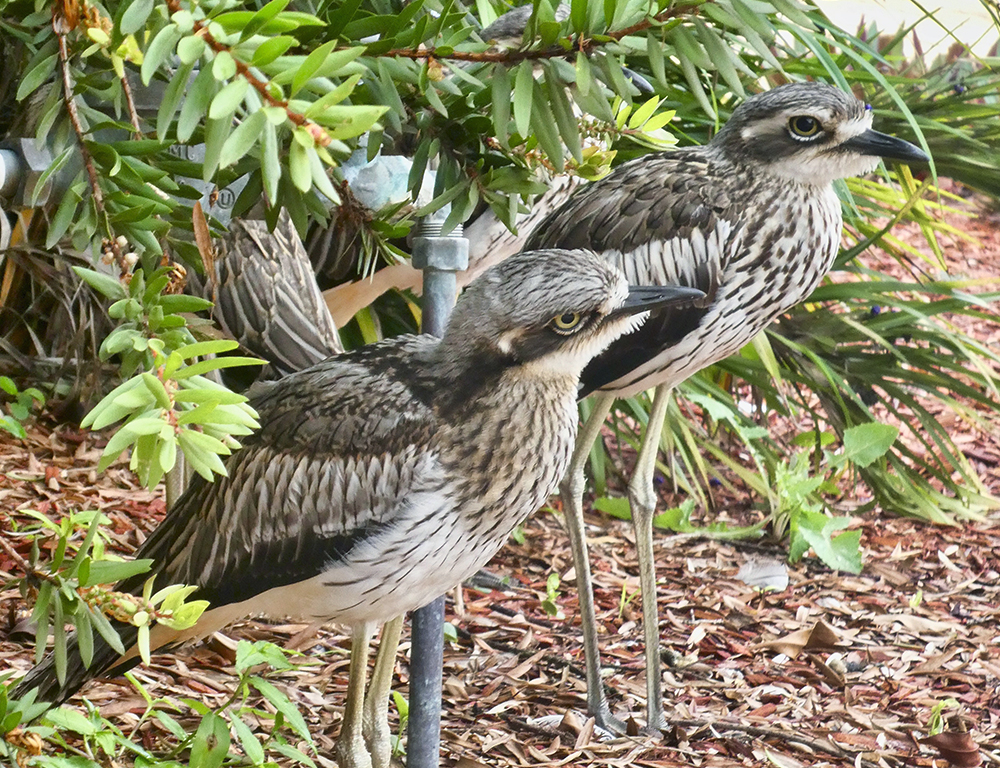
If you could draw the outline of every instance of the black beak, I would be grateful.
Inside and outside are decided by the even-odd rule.
[[[625,315],[630,315],[674,305],[692,304],[705,296],[704,292],[697,289],[677,286],[630,286],[628,295],[624,304],[610,313],[608,317],[619,317]]]
[[[916,146],[904,140],[870,129],[844,142],[842,147],[850,149],[861,154],[906,162],[920,162],[925,163],[929,161],[928,156]]]

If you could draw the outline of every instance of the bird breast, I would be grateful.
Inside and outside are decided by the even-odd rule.
[[[831,185],[823,188],[787,183],[767,196],[754,189],[747,189],[747,202],[736,217],[720,218],[708,232],[687,233],[672,238],[648,241],[629,253],[613,252],[606,256],[623,267],[630,282],[660,284],[691,284],[698,270],[717,270],[715,295],[696,328],[627,374],[601,387],[605,391],[614,391],[625,397],[660,384],[676,385],[690,375],[738,351],[777,316],[808,297],[832,265],[840,244],[842,221],[840,203]]]
[[[546,501],[566,471],[576,434],[575,382],[519,380],[514,372],[493,394],[474,400],[474,407],[446,418],[435,442],[433,467],[425,467],[417,484],[393,513],[391,524],[311,580],[271,590],[254,601],[254,610],[281,615],[293,611],[308,620],[331,619],[344,624],[384,620],[424,605],[465,580],[486,564],[505,542],[512,530]]]

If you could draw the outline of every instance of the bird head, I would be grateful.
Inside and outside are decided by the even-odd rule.
[[[751,97],[734,111],[732,117],[709,144],[736,164],[745,165],[796,183],[824,186],[836,179],[866,174],[875,169],[881,159],[925,163],[929,159],[920,149],[906,141],[877,132],[871,128],[873,115],[869,106],[838,88],[820,83],[804,82],[785,85]]]
[[[623,272],[587,251],[544,250],[517,254],[494,266],[470,284],[456,306],[442,344],[443,351],[452,345],[477,350],[473,358],[477,365],[509,367],[531,365],[536,372],[577,378],[587,363],[620,336],[637,328],[649,310],[672,304],[688,303],[704,296],[699,290],[676,287],[629,287]]]

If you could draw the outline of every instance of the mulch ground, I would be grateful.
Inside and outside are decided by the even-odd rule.
[[[948,528],[886,516],[874,511],[851,522],[863,535],[864,571],[857,576],[830,571],[812,556],[789,568],[787,588],[764,594],[743,582],[740,568],[766,568],[782,560],[782,549],[659,532],[656,543],[667,730],[656,738],[642,735],[605,740],[586,717],[578,607],[568,543],[557,516],[540,512],[525,524],[523,543],[511,542],[489,568],[510,577],[514,586],[487,592],[466,588],[461,615],[450,598],[448,618],[458,638],[446,646],[442,765],[469,768],[481,766],[961,766],[1000,764],[1000,518]],[[40,424],[22,444],[0,433],[0,532],[22,552],[29,508],[54,519],[72,510],[99,509],[114,521],[111,546],[129,553],[165,512],[161,495],[140,489],[122,463],[99,477],[95,470],[102,440],[70,428]],[[637,573],[630,525],[594,513],[588,520],[607,689],[614,713],[641,724],[645,699]],[[298,648],[305,656],[295,669],[270,676],[301,709],[315,738],[318,765],[329,766],[347,679],[349,642],[335,626],[304,634],[305,627],[248,621],[228,629],[228,638],[266,639]],[[219,637],[175,655],[161,655],[136,675],[159,696],[201,699],[214,707],[228,700],[234,683],[232,642]],[[974,278],[1000,275],[1000,217],[987,211],[960,224],[980,240],[948,249],[951,268]],[[18,622],[24,608],[16,589],[0,590],[0,668],[28,669],[33,641]],[[84,694],[127,733],[138,724],[144,701],[122,680],[91,682]],[[994,495],[1000,496],[1000,434],[959,433],[959,444]],[[407,636],[403,635],[395,689],[408,695]],[[1000,324],[982,323],[971,331],[986,344],[1000,342]],[[560,574],[553,616],[543,606],[549,574]],[[0,551],[0,579],[19,575],[15,561]],[[140,727],[147,745],[167,736],[152,721]],[[928,739],[929,724],[938,708],[945,720],[944,734]],[[719,507],[747,513],[748,498],[723,498]]]

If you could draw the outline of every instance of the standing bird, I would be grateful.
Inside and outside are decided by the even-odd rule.
[[[835,179],[872,172],[881,158],[905,161],[927,161],[926,155],[910,143],[873,131],[871,108],[842,90],[820,83],[795,83],[748,98],[709,144],[646,156],[624,164],[602,180],[582,188],[535,229],[525,248],[591,249],[624,271],[631,283],[696,286],[707,295],[694,306],[657,310],[638,332],[616,342],[586,368],[581,379],[581,397],[597,392],[592,414],[584,426],[561,489],[577,574],[585,645],[589,711],[602,727],[624,733],[624,724],[611,715],[601,684],[591,579],[584,538],[582,502],[585,461],[615,398],[657,388],[629,490],[641,581],[646,652],[647,728],[664,726],[652,530],[655,509],[654,468],[671,388],[693,373],[738,351],[774,318],[808,296],[833,264],[842,233],[841,205],[832,185]]]
[[[211,632],[249,614],[335,621],[353,626],[349,689],[337,752],[340,768],[389,766],[388,694],[403,613],[424,605],[477,571],[502,545],[513,528],[546,500],[566,471],[577,429],[576,398],[583,367],[612,341],[640,324],[637,313],[701,297],[701,291],[685,288],[629,288],[621,271],[590,254],[553,252],[518,254],[483,274],[459,300],[443,340],[426,335],[395,338],[338,356],[263,387],[252,400],[262,426],[227,462],[227,476],[208,484],[199,475],[135,555],[150,559],[158,584],[183,583],[199,587],[192,597],[211,603],[195,627],[182,633],[157,624],[151,632],[151,648],[167,648]],[[52,657],[18,683],[15,697],[37,688],[39,700],[62,702],[95,673],[122,673],[136,663],[136,627],[119,623],[116,628],[129,652],[123,658],[99,638],[88,670],[73,644],[64,683],[58,682]],[[387,621],[369,695],[364,696],[369,641],[377,623]],[[119,583],[118,591],[140,593],[146,574]]]
[[[344,351],[333,319],[320,292],[308,253],[290,217],[284,213],[271,233],[263,220],[232,220],[226,233],[215,240],[216,254],[206,269],[207,279],[195,281],[194,290],[215,303],[214,315],[224,331],[252,353],[261,357],[271,364],[264,377],[276,378],[307,367]]]

